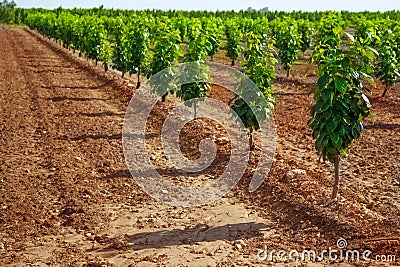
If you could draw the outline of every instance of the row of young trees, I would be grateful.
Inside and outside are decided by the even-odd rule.
[[[68,48],[79,50],[89,58],[102,61],[107,69],[109,65],[123,73],[137,74],[139,88],[141,72],[149,77],[177,62],[205,62],[208,55],[211,59],[226,42],[226,56],[230,58],[233,66],[237,60],[241,60],[242,71],[262,90],[263,106],[252,107],[237,95],[232,101],[232,108],[240,117],[251,134],[261,126],[252,110],[262,110],[262,120],[266,119],[272,111],[274,100],[270,82],[275,78],[274,66],[278,59],[289,77],[292,66],[300,52],[305,52],[313,45],[312,62],[318,66],[318,76],[317,87],[314,92],[315,104],[312,108],[309,123],[318,153],[324,158],[335,164],[335,183],[332,198],[336,197],[338,190],[340,157],[347,155],[347,150],[353,141],[359,138],[363,130],[363,120],[370,115],[370,105],[367,95],[369,91],[364,85],[366,80],[374,85],[373,75],[381,79],[388,89],[399,80],[400,44],[400,27],[398,22],[387,19],[379,19],[379,23],[369,21],[363,17],[357,17],[354,37],[344,31],[349,29],[350,21],[344,19],[338,14],[330,13],[323,17],[316,23],[301,19],[296,20],[291,17],[282,17],[271,22],[263,17],[238,19],[231,18],[224,21],[217,17],[191,18],[180,16],[174,19],[166,16],[155,17],[151,15],[126,17],[101,17],[90,15],[77,16],[67,12],[55,13],[34,13],[27,16],[27,24],[47,36],[60,40]],[[184,84],[175,93],[185,101],[206,96],[209,86],[206,82]],[[207,69],[198,68],[197,76],[207,76]],[[193,105],[196,117],[196,101],[189,103]]]
[[[180,43],[189,43],[194,38],[191,29],[192,25],[201,24],[202,32],[208,37],[207,41],[212,45],[207,54],[213,61],[213,56],[219,51],[223,42],[227,51],[226,55],[230,58],[233,65],[243,54],[244,42],[242,33],[255,32],[268,35],[268,39],[274,39],[279,61],[289,77],[290,70],[300,51],[304,53],[313,45],[317,45],[320,39],[324,37],[334,27],[339,26],[325,23],[327,19],[336,22],[343,30],[349,27],[350,21],[344,19],[336,13],[331,13],[320,20],[318,24],[305,20],[295,20],[290,17],[279,18],[270,22],[264,18],[251,19],[247,18],[241,20],[231,19],[224,21],[218,18],[190,18],[181,16],[171,19],[165,16],[158,17],[138,15],[129,20],[125,17],[100,17],[87,15],[81,16],[71,15],[67,12],[41,14],[40,12],[35,15],[39,17],[39,28],[31,14],[26,20],[27,24],[32,26],[46,35],[63,41],[68,40],[67,45],[80,50],[92,58],[107,62],[107,67],[112,61],[109,57],[109,43],[121,45],[116,35],[123,36],[129,34],[123,31],[128,28],[131,34],[130,38],[134,40],[140,33],[133,33],[140,28],[133,29],[137,23],[145,26],[145,30],[149,29],[149,38],[144,38],[150,41],[150,45],[154,43],[153,37],[158,23],[163,22],[171,23],[171,27],[180,31]],[[377,77],[381,77],[389,89],[396,81],[396,74],[393,70],[389,79],[378,71],[391,67],[396,67],[399,61],[398,56],[399,44],[398,23],[387,19],[380,21],[369,21],[364,18],[359,18],[356,23],[356,35],[362,35],[366,24],[386,25],[386,29],[379,30],[380,35],[388,36],[393,35],[391,39],[385,38],[386,42],[376,41],[376,45],[386,46],[387,49],[374,46],[377,50],[381,50],[386,52],[377,63],[380,67],[376,73]],[[101,50],[97,54],[92,51],[88,54],[86,50],[80,49],[82,45],[72,42],[80,42],[84,35],[78,33],[79,29],[92,27],[86,22],[88,20],[104,28],[98,29],[105,38],[97,36],[98,40],[107,39],[101,46],[105,51],[100,55]],[[117,54],[113,59],[117,62],[115,66],[123,72],[140,73],[140,68],[134,64],[130,66],[121,64],[128,59],[119,59],[117,51],[111,51]],[[57,34],[50,28],[55,28],[64,33]],[[389,59],[396,53],[396,62]],[[136,48],[133,46],[126,50],[130,51]],[[144,49],[151,54],[151,49]],[[315,27],[319,30],[314,34]],[[139,22],[143,18],[146,22]],[[392,63],[385,65],[388,61]],[[143,43],[139,42],[139,46]]]
[[[208,11],[193,11],[171,10],[166,11],[153,9],[142,10],[110,9],[101,6],[89,9],[83,8],[64,9],[61,6],[53,10],[48,10],[40,8],[25,9],[21,8],[15,8],[13,11],[16,19],[21,16],[24,17],[25,12],[29,13],[37,11],[43,13],[47,12],[59,14],[66,11],[78,16],[89,15],[112,17],[124,16],[128,17],[133,16],[149,16],[158,17],[165,16],[169,18],[174,18],[178,16],[190,18],[219,18],[223,20],[234,19],[253,19],[264,18],[270,21],[274,20],[278,18],[290,17],[297,20],[307,20],[313,22],[319,22],[323,17],[332,13],[332,11],[316,11],[312,12],[296,11],[289,12],[281,11],[270,11],[266,12],[253,10],[229,11],[218,11],[214,12]],[[371,12],[367,11],[363,12],[351,12],[347,11],[335,12],[336,14],[340,14],[344,19],[353,22],[357,21],[360,17],[364,17],[369,20],[380,19],[390,19],[396,21],[400,20],[400,11],[396,10],[380,12]],[[9,1],[3,0],[4,4],[14,3],[13,7],[16,6],[14,1]],[[11,21],[11,23],[20,23],[17,21]],[[8,7],[10,5],[3,5],[4,7]]]

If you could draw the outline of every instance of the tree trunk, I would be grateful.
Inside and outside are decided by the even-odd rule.
[[[236,60],[232,59],[231,66],[233,67],[235,63],[235,61]]]
[[[140,88],[141,83],[140,82],[140,78],[141,70],[142,69],[138,68],[137,81],[136,89],[137,87],[137,89]]]
[[[95,64],[97,67],[98,63],[98,59],[95,60]]]
[[[383,91],[382,97],[384,97],[386,94],[389,88],[389,87],[387,84],[385,87],[384,93]]]
[[[193,102],[194,104],[194,119],[198,118],[197,117],[197,101],[195,98]]]
[[[334,184],[331,199],[335,199],[337,197],[339,188],[339,167],[340,159],[338,154],[336,154],[334,160],[335,181]]]
[[[253,146],[253,128],[250,128],[249,143],[251,149]]]
[[[287,78],[289,78],[290,74],[290,69],[288,69],[287,72]]]
[[[108,64],[104,64],[104,71],[107,72],[108,70]]]
[[[122,80],[124,78],[125,72],[126,71],[122,71]]]
[[[166,98],[167,94],[165,94],[162,96],[162,100],[160,101],[165,102],[166,100]]]

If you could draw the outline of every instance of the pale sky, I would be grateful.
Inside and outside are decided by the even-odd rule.
[[[300,10],[305,11],[326,10],[373,11],[400,10],[400,0],[368,0],[364,1],[346,0],[272,0],[204,0],[197,1],[173,0],[82,0],[80,1],[72,0],[14,0],[18,7],[40,7],[52,9],[61,6],[65,8],[81,7],[86,8],[93,7],[97,7],[103,4],[107,8],[132,9],[159,9],[166,10],[170,9],[187,10],[208,10],[212,11],[221,10],[244,10],[250,7],[257,9],[268,7],[272,10],[281,10],[285,11]]]

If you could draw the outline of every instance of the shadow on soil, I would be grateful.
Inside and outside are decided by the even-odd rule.
[[[44,88],[49,89],[59,88],[70,89],[92,89],[96,90],[105,89],[113,86],[111,82],[105,82],[105,83],[97,85],[89,86],[85,86],[67,85],[47,86],[42,87]],[[64,72],[59,72],[62,73],[66,73]]]
[[[265,182],[260,188],[258,194],[252,195],[247,192],[247,187],[243,188],[247,183],[242,180],[237,190],[242,192],[249,197],[248,201],[268,213],[277,224],[284,229],[292,229],[287,231],[292,231],[296,232],[300,231],[302,222],[308,222],[315,227],[316,231],[322,233],[325,237],[333,242],[344,236],[349,239],[359,240],[363,238],[357,226],[348,221],[345,217],[340,215],[338,211],[330,211],[330,209],[336,206],[328,204],[329,199],[325,205],[316,205],[311,202],[305,201],[303,196],[297,194],[289,188],[284,185],[277,184],[273,182]],[[268,196],[268,202],[264,201]]]
[[[80,115],[88,117],[96,117],[111,116],[124,117],[125,115],[125,113],[116,113],[108,111],[104,111],[106,112],[92,113],[80,113]]]
[[[229,241],[233,241],[243,239],[248,239],[257,236],[262,229],[266,230],[272,227],[262,223],[249,222],[249,223],[228,224],[226,225],[213,227],[205,224],[198,224],[190,228],[169,230],[153,232],[147,232],[131,235],[125,235],[124,238],[130,249],[137,250],[156,248],[164,248],[172,246],[185,245],[190,245],[199,242],[212,242],[220,240]],[[97,250],[101,252],[112,250],[112,245],[105,249]],[[112,244],[112,239],[107,242]]]
[[[90,101],[97,100],[106,101],[111,99],[105,98],[76,98],[72,97],[60,96],[61,97],[46,98],[46,100],[49,100],[53,102],[70,101]]]
[[[75,141],[91,139],[103,139],[114,140],[118,140],[122,139],[122,135],[121,134],[107,135],[90,135],[84,134],[84,135],[73,137],[62,136],[57,139],[62,140],[66,140]]]
[[[375,128],[380,129],[393,130],[398,129],[400,128],[400,124],[396,123],[390,124],[388,124],[376,122],[372,125],[365,126],[366,129],[371,129]]]

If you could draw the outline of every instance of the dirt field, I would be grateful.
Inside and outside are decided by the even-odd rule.
[[[400,266],[400,91],[396,87],[381,99],[382,86],[377,87],[371,99],[376,124],[367,121],[363,137],[350,148],[350,157],[342,161],[340,197],[337,202],[329,202],[333,180],[331,164],[320,162],[314,148],[310,130],[307,126],[308,110],[313,101],[310,92],[316,77],[304,77],[305,63],[297,64],[292,72],[295,78],[283,78],[283,72],[274,85],[277,99],[275,118],[278,137],[276,160],[262,187],[252,194],[247,192],[252,170],[258,159],[259,152],[253,150],[248,169],[241,182],[225,197],[209,205],[193,208],[171,207],[156,201],[143,192],[131,177],[124,161],[122,150],[122,128],[125,110],[133,87],[128,80],[122,80],[111,73],[104,75],[100,67],[95,67],[54,43],[36,35],[23,28],[7,27],[0,30],[0,266],[329,266]],[[268,247],[268,251],[313,249],[319,252],[330,247],[337,250],[336,241],[341,238],[347,239],[347,249],[372,252],[371,258],[381,255],[397,255],[396,262],[365,262],[331,261],[327,258],[320,262],[279,262],[261,261],[257,256],[259,250]],[[190,140],[200,141],[204,137],[216,131],[221,137],[225,132],[216,125],[202,121],[192,125],[194,130],[184,129],[187,137],[181,137],[183,151],[189,156],[196,156]],[[160,120],[175,103],[169,98],[166,103],[157,105],[148,124],[149,132],[158,134],[162,125]],[[218,144],[221,157],[205,180],[210,179],[226,164],[224,156],[231,146],[223,140]],[[146,141],[155,162],[163,156],[159,146],[159,139]],[[215,86],[211,95],[222,100],[227,93]],[[182,177],[181,173],[169,171],[162,174],[172,180]]]

